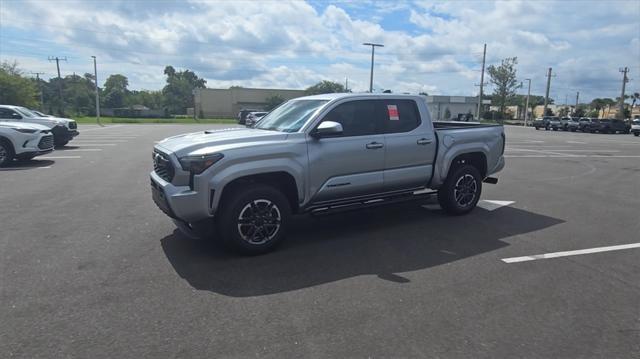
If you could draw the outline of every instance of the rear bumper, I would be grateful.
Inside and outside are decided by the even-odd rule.
[[[188,186],[176,186],[160,178],[155,172],[151,172],[150,175],[152,198],[156,205],[168,216],[176,220],[187,222],[197,222],[212,217],[208,207],[208,195],[191,190]]]

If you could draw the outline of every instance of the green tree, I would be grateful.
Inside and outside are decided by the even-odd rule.
[[[266,104],[265,109],[266,111],[270,111],[278,106],[285,101],[285,99],[278,95],[272,95],[274,96],[267,97],[265,100]]]
[[[39,93],[37,89],[35,81],[24,76],[22,70],[19,69],[16,62],[10,63],[4,60],[0,65],[0,103],[3,104],[18,105],[33,108],[37,106]]]
[[[492,104],[498,106],[500,112],[504,114],[507,104],[515,95],[516,91],[520,84],[517,80],[516,69],[517,61],[517,57],[507,58],[502,60],[499,66],[492,65],[488,67],[487,71],[490,77],[490,81],[495,87],[492,97]]]
[[[312,86],[308,87],[304,92],[308,95],[312,95],[330,93],[340,93],[345,92],[344,85],[339,83],[325,80],[319,82]]]
[[[447,107],[446,106],[444,113],[444,118],[445,120],[449,120],[451,117],[451,113],[449,108]]]
[[[200,78],[193,72],[189,70],[177,71],[171,66],[166,66],[164,72],[167,77],[166,81],[167,83],[161,92],[163,93],[165,106],[171,114],[186,114],[186,108],[193,106],[193,91],[197,88],[206,88],[206,80]]]
[[[639,101],[640,101],[640,93],[636,92],[630,97],[632,98],[632,102],[631,106],[632,108],[635,107],[636,102]]]
[[[128,93],[128,80],[125,76],[118,74],[114,74],[109,76],[105,82],[104,87],[104,106],[111,108],[120,108],[125,106]]]
[[[546,108],[546,112],[545,110],[544,116],[553,116],[555,115],[552,109],[550,108]]]

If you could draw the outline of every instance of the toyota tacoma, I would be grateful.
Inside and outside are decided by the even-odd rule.
[[[245,253],[256,254],[270,250],[284,238],[293,214],[308,213],[317,214],[420,198],[437,193],[440,205],[448,214],[461,215],[470,212],[476,205],[481,195],[482,182],[496,183],[497,179],[490,176],[504,168],[505,136],[503,126],[460,122],[433,122],[423,96],[384,94],[326,94],[298,98],[288,101],[269,113],[253,128],[233,128],[198,132],[169,137],[156,144],[153,153],[153,170],[150,174],[152,197],[157,206],[174,221],[179,229],[191,237],[217,237],[228,245]]]

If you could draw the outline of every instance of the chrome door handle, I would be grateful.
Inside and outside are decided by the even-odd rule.
[[[424,138],[420,138],[422,139],[417,140],[417,144],[420,145],[426,145],[432,143],[432,140],[431,140]]]
[[[383,147],[384,145],[381,143],[375,142],[373,142],[366,145],[367,150],[368,149],[378,149]]]

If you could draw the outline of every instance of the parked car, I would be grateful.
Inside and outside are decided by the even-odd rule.
[[[248,254],[262,253],[271,249],[284,238],[292,213],[324,213],[418,198],[437,192],[438,201],[445,212],[456,215],[466,214],[475,207],[481,195],[483,181],[496,184],[498,179],[490,177],[504,167],[505,134],[503,126],[460,122],[433,122],[424,96],[385,94],[339,94],[335,93],[297,98],[283,104],[265,116],[255,127],[205,131],[170,137],[156,144],[153,153],[154,170],[150,173],[152,197],[157,206],[174,221],[178,228],[190,237],[210,237],[214,227],[222,242]]]
[[[630,131],[635,137],[640,136],[640,119],[633,119]]]
[[[241,109],[238,114],[237,120],[238,118],[238,123],[243,125],[246,124],[245,121],[249,113],[254,112],[260,111],[262,110],[254,109]]]
[[[247,115],[247,116],[245,120],[245,124],[247,127],[251,127],[257,123],[261,118],[265,116],[268,112],[252,112]]]
[[[549,117],[549,123],[548,127],[555,131],[556,131],[562,128],[562,124],[560,118],[558,117]]]
[[[600,133],[614,133],[612,134],[619,133],[628,133],[627,125],[623,121],[615,119],[599,119],[599,125],[594,129]]]
[[[79,134],[76,121],[71,119],[54,117],[42,117],[32,112],[28,109],[20,106],[0,105],[0,121],[6,121],[32,123],[43,125],[49,128],[53,132],[55,146],[63,146]]]
[[[538,129],[543,128],[548,131],[549,127],[549,117],[543,117],[541,118],[536,118],[533,122],[533,128],[534,126],[536,130],[540,130]]]
[[[560,128],[565,131],[567,131],[571,130],[570,127],[570,125],[572,121],[574,118],[566,116],[561,118],[560,117],[561,126]],[[577,119],[576,120],[577,122]]]
[[[579,119],[575,117],[571,117],[573,118],[570,118],[566,125],[566,130],[573,132],[576,132],[579,128]]]
[[[32,159],[36,156],[51,152],[54,148],[54,142],[53,135],[48,127],[42,125],[19,122],[9,122],[5,121],[0,123],[0,167],[9,164],[14,158],[23,161]]]
[[[591,125],[592,119],[587,117],[581,117],[579,120],[578,130],[579,130],[586,133],[587,132],[591,132]]]

